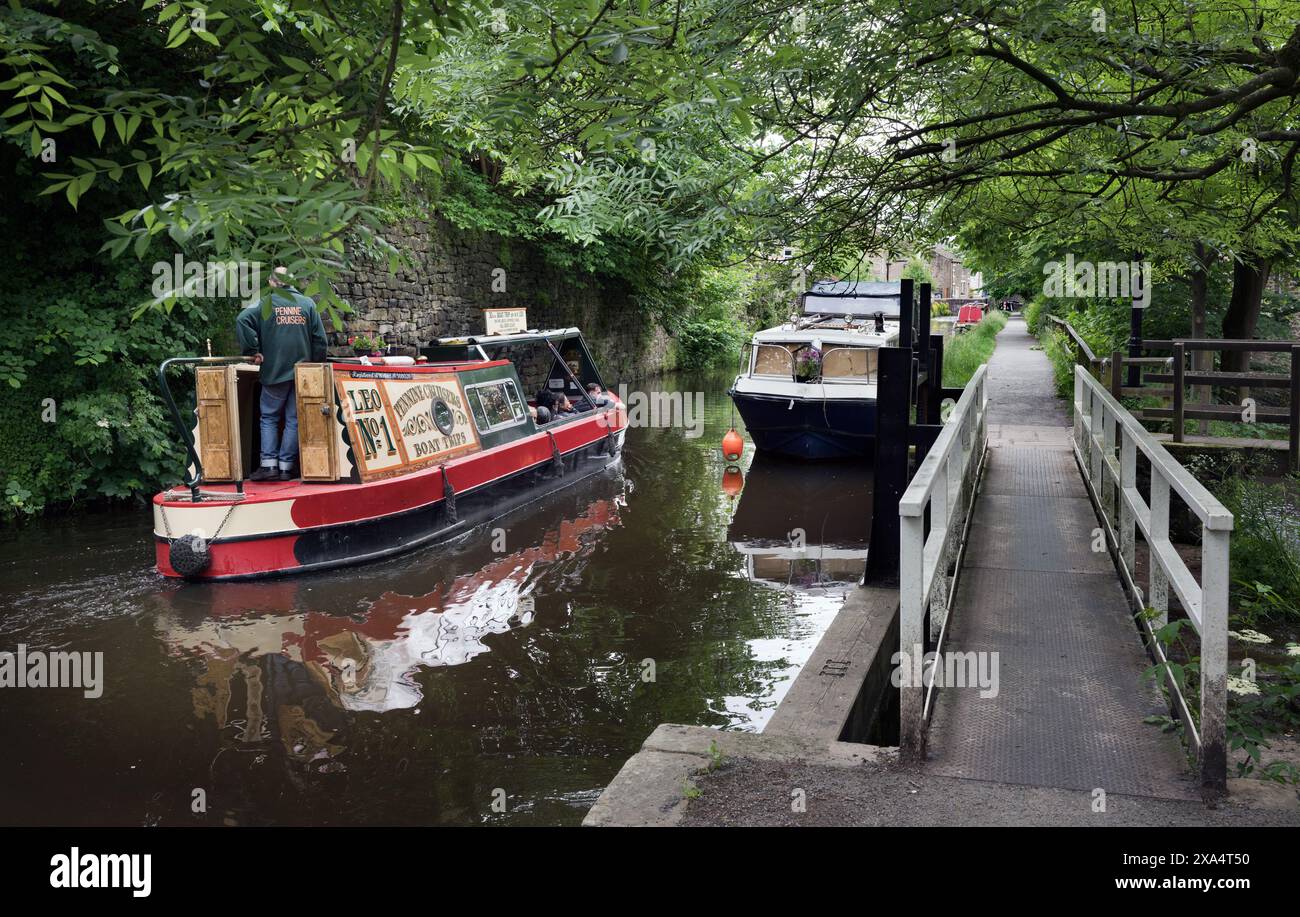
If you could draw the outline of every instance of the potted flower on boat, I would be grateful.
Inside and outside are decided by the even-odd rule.
[[[349,344],[352,348],[354,353],[374,357],[383,356],[384,349],[387,345],[381,336],[372,336],[360,334],[349,337]]]
[[[795,376],[798,381],[804,383],[815,382],[820,378],[822,370],[822,353],[816,343],[799,350],[795,355],[794,364]]]

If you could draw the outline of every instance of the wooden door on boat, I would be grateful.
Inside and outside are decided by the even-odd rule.
[[[331,364],[300,364],[295,367],[295,385],[299,430],[299,462],[303,481],[337,481],[337,463],[334,383]]]
[[[243,468],[237,395],[236,368],[232,365],[202,366],[196,369],[196,384],[198,427],[198,444],[205,480],[215,482],[227,482],[243,480]]]

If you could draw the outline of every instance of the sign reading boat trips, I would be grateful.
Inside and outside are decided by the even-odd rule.
[[[419,373],[369,369],[344,369],[334,366],[334,380],[362,482],[392,477],[439,463],[478,449],[477,433],[470,417],[461,383],[454,373]]]
[[[485,331],[487,336],[522,333],[527,331],[527,312],[525,308],[485,308]]]

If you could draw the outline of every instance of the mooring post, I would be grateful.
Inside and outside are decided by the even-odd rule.
[[[900,283],[899,312],[899,336],[898,347],[906,349],[910,352],[914,345],[913,329],[915,304],[914,297],[914,282],[910,279],[902,279]]]
[[[919,286],[916,331],[916,343],[914,347],[917,359],[918,385],[916,397],[917,424],[932,424],[936,422],[934,416],[930,414],[932,399],[931,395],[935,381],[932,376],[933,364],[930,335],[931,312],[931,284],[922,282]],[[924,387],[920,382],[923,375]]]
[[[912,358],[911,348],[882,346],[879,350],[874,476],[874,489],[870,540],[864,582],[873,585],[897,585],[900,535],[898,505],[908,483],[909,447],[910,385]]]
[[[931,334],[929,338],[930,344],[932,384],[930,390],[930,404],[928,409],[929,423],[934,424],[941,424],[945,422],[942,416],[942,402],[944,397],[943,374],[943,358],[944,338],[943,334]]]

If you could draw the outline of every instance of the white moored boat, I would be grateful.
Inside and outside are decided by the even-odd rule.
[[[800,297],[801,312],[784,325],[756,332],[749,346],[748,360],[729,392],[758,450],[812,459],[865,456],[871,454],[876,427],[878,348],[898,345],[900,284],[868,281],[821,282]]]

